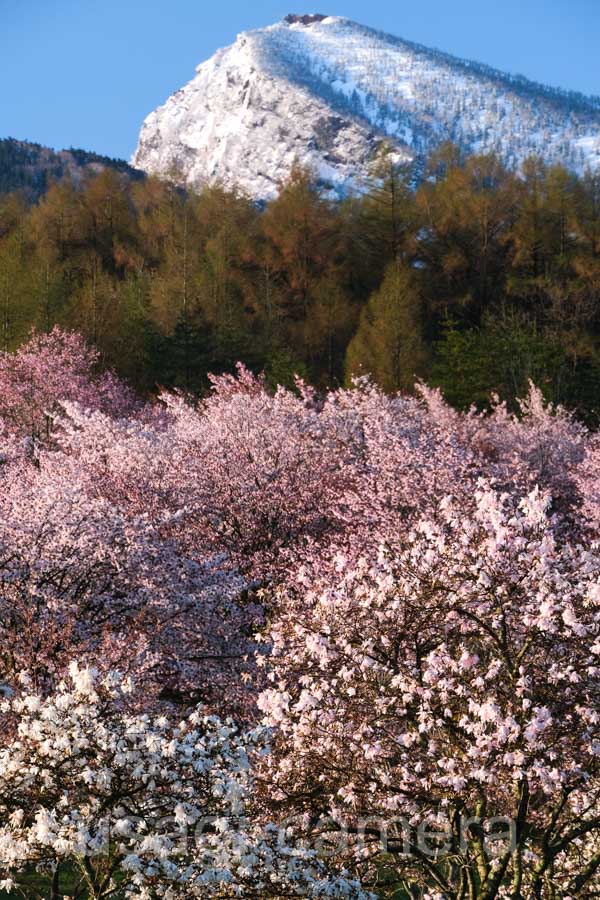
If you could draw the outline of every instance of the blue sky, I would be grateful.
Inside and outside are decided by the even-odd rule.
[[[274,22],[290,12],[317,12],[348,17],[399,36],[555,85],[600,95],[600,0],[383,0],[320,0],[303,5],[296,0],[70,0],[0,0],[0,135],[33,140],[58,148],[76,146],[127,159],[132,153],[143,117],[193,76],[195,65],[234,40],[238,32]]]

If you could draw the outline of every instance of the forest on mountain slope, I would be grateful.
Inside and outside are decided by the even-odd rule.
[[[144,178],[143,173],[135,169],[124,161],[81,149],[72,148],[57,151],[45,146],[29,141],[21,141],[11,138],[0,139],[0,195],[16,190],[27,202],[37,202],[54,182],[64,177],[68,177],[78,184],[87,177],[108,168],[124,174],[134,180]]]
[[[261,208],[238,192],[211,186],[198,193],[184,192],[165,179],[134,180],[112,169],[86,175],[76,185],[68,176],[56,181],[35,204],[20,191],[0,195],[0,349],[16,349],[34,329],[47,332],[55,325],[79,331],[99,348],[103,365],[114,369],[140,390],[153,393],[159,385],[202,392],[209,372],[230,372],[240,359],[253,371],[264,371],[270,383],[292,384],[296,373],[321,388],[347,384],[355,375],[370,374],[384,390],[412,390],[416,378],[441,388],[450,402],[459,407],[485,404],[492,391],[510,402],[526,393],[529,378],[541,387],[547,398],[575,409],[589,422],[597,421],[600,384],[600,175],[579,176],[531,157],[517,176],[491,155],[464,157],[448,144],[430,160],[424,177],[416,188],[412,171],[394,165],[391,155],[383,151],[362,194],[339,202],[328,199],[311,173],[297,168],[275,199]]]

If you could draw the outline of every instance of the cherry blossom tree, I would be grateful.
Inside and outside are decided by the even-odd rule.
[[[237,379],[227,376],[213,379],[213,392],[195,409],[176,397],[163,398],[173,416],[172,435],[177,449],[172,469],[182,490],[181,502],[193,511],[188,520],[196,543],[209,541],[207,549],[223,552],[243,570],[263,578],[271,575],[281,554],[303,540],[318,541],[336,526],[335,502],[345,478],[345,450],[333,432],[324,428],[310,391],[297,394],[281,388],[271,396],[261,379],[256,378],[241,367]]]
[[[588,529],[590,534],[596,539],[600,538],[600,435],[596,433],[589,436],[584,445],[584,458],[574,473],[581,501],[580,518],[580,524]]]
[[[60,453],[41,454],[35,466],[22,459],[7,466],[0,481],[0,680],[9,680],[25,668],[40,689],[51,687],[63,675],[73,655],[84,652],[104,669],[113,666],[145,675],[144,699],[201,700],[231,711],[248,698],[242,674],[249,668],[247,659],[253,648],[252,633],[260,613],[251,603],[237,603],[244,582],[212,561],[197,562],[184,556],[175,542],[143,514],[127,515],[108,500],[89,491],[86,478],[78,478],[70,457],[60,460]]]
[[[519,414],[510,414],[503,403],[495,401],[491,415],[483,418],[483,430],[478,437],[485,455],[489,460],[488,477],[494,477],[498,485],[519,492],[526,493],[537,486],[550,492],[554,509],[564,513],[580,502],[581,497],[577,482],[577,472],[584,458],[586,445],[589,439],[585,427],[577,421],[574,415],[563,407],[545,403],[542,392],[530,382],[528,396],[518,402]]]
[[[176,537],[187,553],[204,559],[211,554],[225,554],[230,564],[250,577],[273,579],[299,551],[326,544],[331,536],[389,528],[392,517],[401,523],[435,505],[448,493],[472,497],[477,477],[489,477],[504,490],[526,492],[536,484],[551,489],[554,499],[577,499],[573,474],[583,455],[584,430],[563,410],[544,406],[541,395],[533,386],[518,418],[498,404],[491,415],[458,413],[446,404],[439,393],[420,385],[418,398],[388,396],[362,378],[352,390],[336,391],[321,398],[300,382],[296,393],[281,388],[272,395],[262,380],[241,367],[237,375],[214,378],[212,394],[197,405],[180,394],[162,394],[161,404],[124,421],[65,402],[60,437],[61,449],[90,490],[105,497],[129,515],[143,513]]]
[[[600,680],[600,553],[597,547],[574,545],[559,538],[548,518],[549,497],[536,489],[520,502],[480,485],[472,515],[448,497],[435,513],[350,560],[342,552],[304,564],[293,581],[284,587],[268,635],[273,651],[262,660],[272,684],[259,699],[267,721],[277,732],[275,761],[267,773],[282,809],[305,817],[304,827],[350,836],[339,855],[353,861],[366,885],[386,881],[410,885],[409,896],[488,900],[499,897],[539,898],[588,896],[600,872]],[[485,828],[500,816],[506,823],[505,843],[489,844]],[[423,843],[423,828],[439,834]]]
[[[132,393],[112,372],[98,372],[99,353],[85,342],[78,333],[62,331],[57,325],[49,334],[32,333],[29,341],[13,353],[0,352],[0,417],[16,436],[28,440],[32,444],[50,437],[62,401],[73,401],[92,409],[103,409],[115,415],[130,413],[134,398]]]
[[[204,559],[211,555],[226,555],[231,565],[250,575],[265,576],[277,565],[281,553],[303,539],[318,540],[335,526],[335,497],[339,495],[343,478],[350,474],[336,433],[325,426],[309,397],[282,390],[270,395],[262,381],[241,369],[239,380],[226,377],[216,380],[213,394],[198,405],[181,395],[164,393],[158,406],[144,410],[133,418],[117,420],[98,410],[82,409],[79,404],[64,403],[59,444],[62,454],[49,456],[46,464],[62,468],[66,463],[77,477],[86,479],[87,490],[107,499],[127,515],[145,514],[165,533],[173,534],[188,554]]]

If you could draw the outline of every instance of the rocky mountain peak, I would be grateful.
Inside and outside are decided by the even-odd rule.
[[[580,172],[600,168],[600,99],[554,89],[382,33],[336,16],[290,14],[280,23],[240,34],[236,42],[197,67],[196,77],[145,119],[132,163],[140,169],[160,175],[178,173],[181,182],[195,187],[217,181],[229,187],[238,186],[256,199],[272,198],[296,162],[312,168],[323,183],[339,194],[361,187],[375,154],[384,142],[393,147],[397,159],[415,160],[416,169],[442,142],[451,141],[468,153],[497,152],[507,165],[518,168],[526,157],[534,154]]]
[[[285,16],[283,22],[289,25],[298,24],[307,26],[313,24],[321,22],[328,18],[328,16],[323,14],[307,14],[303,15],[293,14],[289,14]]]

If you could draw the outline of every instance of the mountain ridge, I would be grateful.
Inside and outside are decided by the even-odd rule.
[[[279,23],[239,34],[234,44],[222,49],[196,68],[196,76],[145,119],[132,164],[153,174],[176,173],[180,180],[193,188],[217,179],[230,188],[237,184],[256,199],[268,199],[296,161],[315,169],[322,182],[342,194],[360,184],[378,147],[385,142],[392,145],[401,159],[422,161],[443,142],[451,141],[468,153],[496,151],[508,165],[517,168],[528,155],[539,154],[551,163],[559,162],[576,171],[600,168],[600,98],[538,84],[531,80],[396,37],[340,17],[291,14]]]
[[[69,176],[76,184],[88,174],[94,174],[108,168],[134,179],[143,178],[143,173],[135,169],[125,161],[89,151],[76,148],[57,150],[38,143],[8,137],[0,139],[0,194],[19,190],[28,202],[35,202],[45,193],[50,183]]]
[[[525,88],[530,87],[534,93],[546,93],[550,101],[555,94],[557,100],[569,100],[586,107],[590,107],[595,112],[600,110],[600,95],[589,95],[577,90],[565,88],[557,85],[549,85],[531,78],[521,73],[508,72],[481,61],[456,55],[437,47],[430,46],[391,34],[383,30],[360,24],[346,17],[329,16],[322,14],[305,15],[289,14],[281,21],[288,24],[313,24],[329,19],[336,19],[380,38],[387,39],[410,48],[414,51],[437,57],[457,66],[461,66],[468,70],[473,69],[483,71],[492,79],[511,81]],[[264,29],[253,29],[258,32]]]

